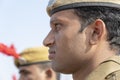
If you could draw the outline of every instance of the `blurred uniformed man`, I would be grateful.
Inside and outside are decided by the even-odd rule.
[[[53,71],[52,67],[51,69],[51,63],[49,59],[48,61],[48,48],[42,47],[36,47],[32,48],[28,48],[24,50],[24,51],[20,53],[20,57],[17,59],[15,59],[15,64],[19,70],[20,76],[19,80],[59,80],[60,74]]]
[[[120,57],[118,56],[120,53],[119,54],[120,48],[120,0],[50,0],[47,7],[47,12],[50,17],[50,25],[51,29],[48,35],[43,42],[45,46],[49,47],[49,59],[52,60],[52,68],[56,71],[68,74],[72,74],[74,80],[120,80]]]

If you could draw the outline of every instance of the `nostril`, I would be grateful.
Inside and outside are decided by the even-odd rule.
[[[52,43],[45,43],[45,46],[48,47],[52,46],[54,44]]]

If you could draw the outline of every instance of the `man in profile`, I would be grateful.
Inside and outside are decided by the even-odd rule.
[[[50,27],[51,29],[47,36],[44,40],[43,42],[45,46],[49,47],[49,58],[52,62],[52,67],[55,71],[68,74],[72,74],[74,80],[120,80],[120,57],[117,55],[120,55],[120,0],[49,0],[49,2],[47,8],[47,12],[50,17]]]

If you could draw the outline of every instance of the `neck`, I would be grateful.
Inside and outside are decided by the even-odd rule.
[[[98,65],[110,57],[114,55],[115,55],[115,51],[112,51],[106,48],[106,46],[101,48],[96,48],[96,51],[94,48],[95,52],[89,54],[91,54],[91,57],[88,61],[87,59],[87,63],[84,63],[82,67],[78,68],[80,69],[74,73],[73,74],[73,80],[85,80],[90,73],[94,70],[95,70]]]
[[[74,73],[73,74],[73,80],[85,80],[86,77],[94,70],[94,66],[91,65],[91,63],[87,64],[89,65],[84,65],[82,69],[81,67],[80,70]]]

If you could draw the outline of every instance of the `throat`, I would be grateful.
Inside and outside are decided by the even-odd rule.
[[[73,74],[73,80],[85,80],[86,78],[94,69],[93,67],[88,66],[85,68],[84,66],[84,69],[82,68],[78,71],[74,73]]]

